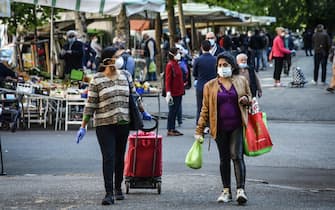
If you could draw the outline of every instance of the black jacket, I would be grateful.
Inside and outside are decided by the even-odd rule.
[[[64,59],[65,63],[64,70],[64,74],[70,74],[72,69],[83,69],[83,60],[84,52],[83,54],[84,49],[83,44],[81,41],[76,40],[72,45],[71,48],[69,42],[66,43],[63,47],[64,50],[66,51],[70,50],[73,52],[69,53],[65,53],[64,55],[60,55],[60,59]]]

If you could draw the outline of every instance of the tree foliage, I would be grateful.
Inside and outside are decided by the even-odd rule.
[[[34,31],[36,27],[42,26],[48,22],[50,21],[51,9],[52,8],[47,7],[43,7],[37,6],[30,4],[26,4],[14,2],[12,2],[11,5],[11,13],[12,11],[11,17],[1,19],[2,21],[3,22],[8,24],[8,28],[9,34],[16,34],[17,30],[17,28],[20,24],[25,31]],[[57,10],[55,8],[54,14],[57,14]]]
[[[257,15],[273,16],[277,18],[277,22],[276,25],[280,25],[292,29],[300,29],[304,27],[314,28],[317,24],[321,23],[325,25],[330,31],[334,31],[335,27],[332,22],[335,20],[335,0],[266,0],[233,0],[235,1],[227,0],[194,0],[194,2],[205,3],[212,5],[222,6],[228,9],[234,10],[239,12],[252,14]]]

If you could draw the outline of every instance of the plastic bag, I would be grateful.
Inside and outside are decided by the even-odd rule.
[[[188,152],[186,156],[185,161],[186,166],[187,166],[193,169],[200,169],[202,166],[202,146],[200,141],[196,140],[193,144],[192,146]]]
[[[153,61],[149,64],[149,68],[148,72],[152,73],[155,72],[156,72],[156,65]]]
[[[255,114],[249,114],[248,117],[248,124],[246,128],[244,128],[243,139],[244,148],[244,152],[246,156],[258,156],[267,153],[271,151],[273,146],[271,138],[267,128],[267,124],[266,117],[265,113],[261,112],[259,112]]]

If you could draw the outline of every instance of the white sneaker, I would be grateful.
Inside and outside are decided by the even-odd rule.
[[[237,201],[239,205],[245,204],[247,201],[248,200],[246,195],[244,189],[240,188],[236,190],[238,191],[237,192],[236,201]]]
[[[311,80],[311,84],[316,85],[317,85],[317,82],[313,80]]]
[[[210,129],[208,128],[210,127],[205,127],[204,132],[204,134],[209,134]]]
[[[218,196],[217,202],[220,202],[218,203],[222,202],[226,203],[232,201],[232,196],[229,188],[224,188],[223,191],[219,197]]]

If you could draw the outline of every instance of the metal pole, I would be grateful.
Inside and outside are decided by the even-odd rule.
[[[3,176],[7,174],[4,172],[3,161],[2,151],[1,136],[0,137],[0,152],[1,166],[1,171],[0,176]]]
[[[51,11],[51,15],[50,28],[51,26],[50,31],[50,75],[51,83],[53,83],[54,69],[54,23],[53,19],[54,13],[54,9],[52,6]]]

